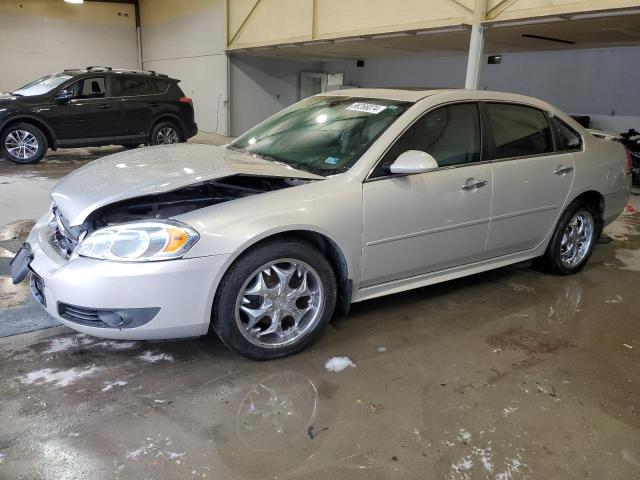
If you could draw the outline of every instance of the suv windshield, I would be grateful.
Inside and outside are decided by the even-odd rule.
[[[62,74],[54,74],[45,76],[26,85],[17,90],[12,92],[13,95],[26,96],[31,96],[42,95],[48,93],[66,81],[72,78],[72,75]]]
[[[325,176],[341,173],[349,169],[369,147],[377,137],[409,107],[411,103],[382,99],[319,96],[307,99],[293,105],[246,132],[229,145],[231,149],[243,151],[287,164],[294,168]]]

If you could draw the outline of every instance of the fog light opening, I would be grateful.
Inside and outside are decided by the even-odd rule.
[[[113,327],[120,328],[126,326],[129,322],[122,316],[118,312],[112,311],[98,311],[97,314],[99,319],[106,324]]]

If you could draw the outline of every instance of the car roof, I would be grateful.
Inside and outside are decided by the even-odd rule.
[[[489,101],[510,102],[531,105],[551,112],[555,114],[562,112],[552,105],[540,99],[513,93],[484,90],[476,90],[456,88],[431,88],[427,89],[401,88],[350,88],[345,90],[330,91],[319,94],[319,96],[333,96],[356,97],[411,102],[415,103],[426,98],[432,99],[443,103],[451,101]]]
[[[334,96],[357,97],[361,97],[377,99],[384,99],[398,101],[416,102],[424,98],[435,94],[455,90],[453,89],[437,89],[399,88],[351,88],[347,89],[323,92],[320,96]]]

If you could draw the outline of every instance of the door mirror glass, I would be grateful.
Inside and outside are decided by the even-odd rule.
[[[66,90],[62,90],[56,94],[55,98],[56,102],[60,103],[62,104],[67,103],[72,99],[74,98],[74,94],[72,90],[70,90],[64,89]]]
[[[393,163],[389,168],[390,172],[394,174],[410,174],[425,173],[437,169],[439,166],[433,156],[425,152],[416,150],[410,150],[401,154]]]

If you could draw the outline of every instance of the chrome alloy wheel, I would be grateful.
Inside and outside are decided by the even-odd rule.
[[[587,255],[589,251],[594,238],[595,223],[592,215],[586,211],[580,209],[572,218],[566,227],[561,242],[560,255],[562,263],[569,268],[573,268],[582,262]]]
[[[28,131],[19,129],[13,131],[8,134],[5,140],[5,149],[14,157],[21,160],[28,160],[35,156],[39,148],[39,144],[37,139],[33,134]]]
[[[283,347],[294,343],[316,327],[323,313],[325,297],[324,287],[318,273],[308,264],[300,260],[286,258],[269,262],[252,273],[243,285],[237,298],[235,312],[237,326],[248,341],[257,346],[269,348]]]
[[[172,127],[167,126],[160,129],[157,134],[156,138],[157,144],[161,145],[166,144],[174,144],[179,143],[179,137],[177,131]]]

